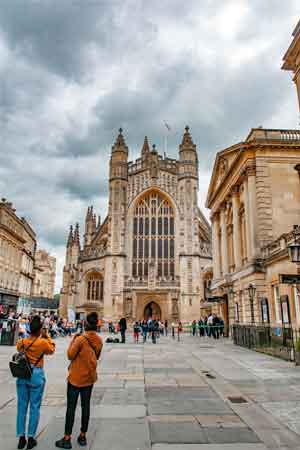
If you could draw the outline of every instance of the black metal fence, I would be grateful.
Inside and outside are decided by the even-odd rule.
[[[260,352],[275,356],[288,361],[295,361],[297,358],[297,341],[299,338],[299,330],[295,330],[291,327],[276,327],[261,325],[246,325],[234,324],[232,327],[232,336],[234,344]]]

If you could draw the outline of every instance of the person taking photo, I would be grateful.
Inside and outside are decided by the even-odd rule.
[[[43,323],[40,316],[34,316],[31,321],[29,327],[30,333],[29,337],[23,339],[19,339],[17,343],[17,348],[18,352],[24,352],[32,368],[32,375],[30,379],[18,378],[16,382],[17,392],[17,435],[19,438],[18,449],[24,449],[26,445],[28,450],[33,449],[37,444],[35,437],[39,423],[40,415],[40,411],[46,380],[44,370],[44,355],[52,355],[55,351],[55,344],[49,336],[46,328],[43,328]],[[30,405],[28,429],[28,443],[26,437],[26,424],[27,412]]]
[[[72,449],[71,437],[73,429],[78,398],[80,394],[81,400],[81,431],[77,441],[80,446],[87,446],[86,434],[88,429],[90,414],[90,403],[93,386],[97,379],[97,362],[100,356],[103,344],[101,337],[97,334],[98,316],[95,311],[87,315],[84,334],[80,335],[75,335],[69,346],[67,354],[68,358],[71,362],[69,368],[69,372],[67,390],[67,407],[65,423],[65,432],[64,437],[55,443],[56,447],[66,449]]]

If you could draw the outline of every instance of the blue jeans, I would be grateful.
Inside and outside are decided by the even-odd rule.
[[[28,380],[24,379],[17,379],[17,435],[18,437],[26,435],[26,422],[28,407],[30,403],[30,408],[28,430],[28,437],[35,437],[39,422],[40,416],[40,409],[46,381],[43,368],[35,368],[34,366],[31,379]]]

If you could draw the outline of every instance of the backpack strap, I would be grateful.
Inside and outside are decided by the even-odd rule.
[[[87,337],[88,336],[83,335],[83,336],[87,341],[90,346],[93,350],[95,354],[97,360],[99,359],[100,355],[90,341]]]
[[[25,354],[29,349],[36,341],[38,338],[37,336],[30,344],[27,348],[25,348],[24,343],[24,339],[22,339],[22,344],[24,351]]]

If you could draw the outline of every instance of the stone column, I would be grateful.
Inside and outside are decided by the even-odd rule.
[[[228,252],[227,231],[226,218],[225,216],[226,206],[225,204],[221,206],[220,216],[221,236],[221,242],[222,262],[222,270],[223,276],[224,276],[229,273],[228,260]]]
[[[220,264],[220,255],[219,248],[220,250],[219,239],[219,218],[217,214],[216,214],[211,217],[212,225],[212,242],[213,264],[213,278],[215,279],[219,279],[221,275]]]
[[[252,166],[247,169],[248,183],[248,188],[249,210],[249,219],[250,253],[250,257],[253,258],[256,256],[257,252],[256,238],[257,226],[256,227],[257,220],[256,215],[257,217],[256,208],[256,179],[255,177],[256,173],[255,168],[256,167]]]
[[[246,238],[246,249],[247,259],[250,260],[251,256],[250,232],[249,215],[249,207],[248,188],[248,180],[246,177],[243,183],[244,193],[244,198],[245,218]]]
[[[232,201],[233,223],[233,249],[234,257],[235,271],[242,266],[241,249],[241,233],[239,219],[239,186],[234,186],[232,193]]]

